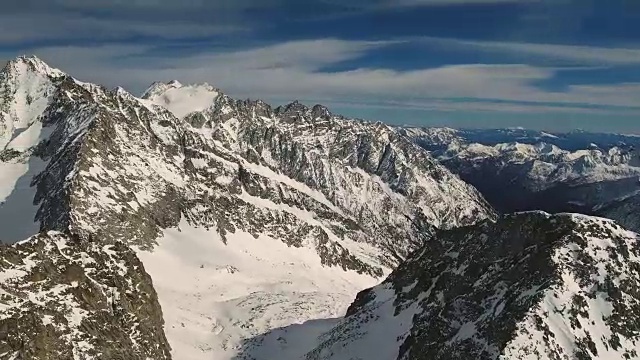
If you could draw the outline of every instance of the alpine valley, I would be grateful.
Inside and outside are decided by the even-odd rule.
[[[527,134],[516,140],[500,131],[468,132],[446,129],[401,128],[344,118],[319,105],[308,107],[298,102],[274,108],[261,101],[233,99],[208,84],[183,85],[176,81],[154,83],[141,96],[80,81],[34,57],[21,57],[9,62],[0,73],[0,248],[0,359],[130,359],[227,360],[254,359],[634,359],[640,353],[640,251],[637,212],[640,164],[633,137],[602,138],[584,143],[573,135]],[[576,210],[588,215],[559,213]]]

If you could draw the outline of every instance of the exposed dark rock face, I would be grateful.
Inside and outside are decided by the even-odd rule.
[[[536,212],[505,216],[498,221],[442,232],[399,267],[380,285],[360,293],[340,325],[322,337],[324,341],[306,357],[313,359],[346,359],[374,353],[387,354],[387,359],[565,359],[629,359],[638,357],[640,327],[635,319],[640,313],[640,248],[637,235],[625,230],[608,220],[577,215],[552,215]],[[383,327],[393,339],[380,337]],[[382,348],[395,345],[395,352]]]
[[[205,160],[208,174],[215,172],[232,178],[240,174],[239,181],[228,184],[227,188],[239,185],[251,196],[300,208],[286,198],[303,196],[305,204],[301,207],[333,222],[343,223],[343,230],[330,226],[342,235],[368,242],[387,250],[383,263],[393,266],[426,238],[433,227],[448,227],[470,224],[482,218],[494,216],[491,209],[475,190],[461,182],[409,141],[382,124],[361,123],[323,114],[315,118],[314,111],[297,102],[272,111],[262,102],[234,101],[221,94],[216,100],[214,106],[200,114],[205,117],[204,128],[211,129],[204,134],[187,129],[185,136],[185,147],[188,155],[199,161]],[[273,183],[273,179],[264,179],[271,172],[280,173],[290,180]],[[229,169],[228,162],[236,163],[241,170]],[[261,114],[276,113],[276,118],[267,118]],[[226,160],[228,164],[220,163],[219,158]],[[223,149],[215,143],[225,144]]]
[[[0,358],[7,359],[147,359],[170,359],[169,348],[163,332],[163,318],[152,282],[134,252],[121,241],[106,245],[98,239],[84,240],[72,235],[52,231],[38,235],[19,244],[0,246],[0,346]]]

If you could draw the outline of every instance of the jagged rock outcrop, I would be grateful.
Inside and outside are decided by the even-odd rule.
[[[319,346],[306,355],[307,359],[351,359],[355,358],[406,359],[636,359],[640,350],[640,326],[636,320],[640,310],[640,249],[638,235],[624,229],[607,219],[568,214],[552,215],[541,212],[532,212],[505,216],[497,221],[441,232],[391,274],[382,284],[360,293],[347,312],[346,318],[331,331],[321,336]]]
[[[170,350],[163,331],[163,317],[151,279],[134,253],[126,244],[119,242],[107,245],[97,239],[85,240],[71,234],[49,231],[13,245],[0,245],[0,359],[31,359],[35,360],[56,359],[171,359]]]

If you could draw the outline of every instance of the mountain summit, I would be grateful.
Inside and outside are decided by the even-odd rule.
[[[167,83],[156,82],[149,87],[142,95],[142,99],[150,100],[153,103],[165,107],[177,117],[182,118],[190,113],[202,111],[213,105],[214,101],[218,95],[220,91],[207,84],[187,85],[182,85],[178,80],[173,80]]]

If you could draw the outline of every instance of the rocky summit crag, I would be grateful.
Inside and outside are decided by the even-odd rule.
[[[150,279],[134,251],[152,253],[167,229],[185,226],[214,231],[224,244],[239,232],[276,239],[294,249],[310,249],[323,267],[380,279],[426,241],[439,228],[452,228],[495,218],[495,212],[473,187],[463,182],[408,139],[384,124],[354,121],[334,115],[320,105],[309,108],[297,102],[274,109],[262,101],[235,100],[209,85],[185,86],[177,82],[154,84],[140,99],[119,88],[111,90],[77,80],[34,57],[22,57],[8,63],[0,74],[0,239],[3,243],[0,310],[1,336],[9,342],[0,349],[0,358],[147,359],[170,358],[169,345],[162,331],[163,316]]]
[[[441,232],[392,273],[382,284],[360,293],[345,317],[332,331],[320,336],[319,345],[306,355],[307,359],[606,359],[638,359],[640,349],[640,325],[637,320],[640,309],[640,248],[637,235],[624,229],[607,219],[568,214],[551,215],[539,211],[505,216],[496,222],[489,221],[470,227]]]

